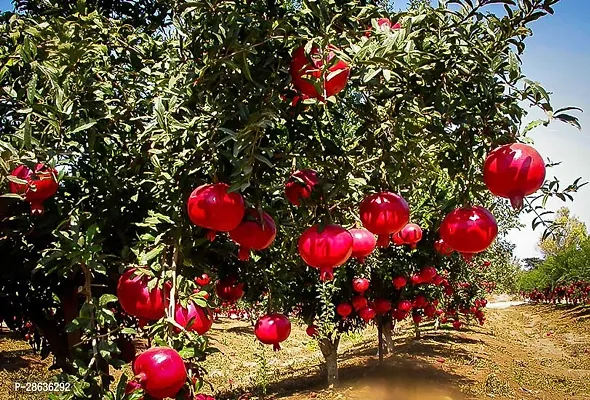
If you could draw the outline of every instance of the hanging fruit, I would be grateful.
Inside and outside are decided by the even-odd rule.
[[[341,303],[336,307],[336,311],[338,315],[345,319],[352,313],[353,309],[353,307],[348,303]]]
[[[401,231],[397,234],[403,242],[404,244],[408,244],[412,249],[416,248],[417,244],[422,238],[422,229],[418,225],[413,223],[409,223],[404,226]],[[395,243],[395,238],[394,241]]]
[[[149,276],[145,275],[139,276],[139,268],[130,268],[121,275],[118,282],[117,291],[117,295],[120,304],[124,311],[129,314],[144,320],[157,320],[165,316],[165,309],[164,296],[169,296],[170,287],[168,283],[164,284],[164,291],[157,285],[151,290],[148,289]]]
[[[396,276],[398,277],[393,278],[392,283],[396,290],[400,290],[401,288],[405,287],[407,283],[407,279],[405,277],[401,276]]]
[[[246,212],[243,220],[238,227],[230,231],[229,235],[232,240],[240,245],[238,258],[242,261],[248,261],[250,256],[250,250],[263,250],[270,246],[276,237],[276,227],[273,218],[265,212],[261,213],[254,209],[249,209]]]
[[[532,194],[542,187],[545,179],[546,171],[546,167],[542,157],[532,146],[520,143],[513,143],[498,147],[489,154],[486,159],[484,164],[483,175],[484,182],[490,191],[497,196],[510,199],[511,204],[513,208],[518,210],[522,208],[524,197]]]
[[[290,203],[296,206],[300,206],[301,199],[306,199],[310,197],[316,185],[319,183],[319,179],[315,170],[309,169],[302,169],[294,172],[287,181],[285,185],[285,196]]]
[[[368,306],[368,301],[364,296],[360,295],[357,295],[352,298],[352,304],[355,311],[357,311],[363,308]]]
[[[368,279],[364,278],[354,278],[352,282],[352,284],[353,290],[361,295],[363,295],[365,291],[367,291],[370,285],[370,281]]]
[[[223,301],[230,303],[235,303],[245,294],[243,289],[244,283],[238,283],[236,276],[229,276],[216,282],[215,291],[218,297]]]
[[[382,298],[378,298],[374,300],[373,304],[373,308],[377,314],[381,315],[385,314],[390,311],[392,306],[390,301],[386,299]]]
[[[337,267],[345,263],[350,257],[352,253],[353,241],[351,234],[345,229],[338,225],[327,225],[320,232],[320,225],[314,225],[306,230],[299,239],[298,244],[298,251],[303,260],[310,266],[320,270],[320,279],[324,281],[333,279],[333,268]]]
[[[389,192],[382,192],[370,195],[363,200],[360,205],[360,218],[364,227],[374,234],[378,235],[377,245],[381,247],[387,247],[389,244],[389,239],[390,235],[397,233],[409,222],[409,208],[407,202],[399,195]]]
[[[195,283],[200,286],[202,287],[207,285],[210,283],[211,279],[208,274],[204,273],[200,276],[195,278]]]
[[[312,324],[313,325],[309,325],[306,329],[306,334],[311,337],[316,337],[318,333],[318,328],[317,326]]]
[[[176,350],[168,347],[156,347],[147,350],[138,356],[133,362],[132,366],[135,378],[148,395],[160,399],[171,397],[175,398],[177,394],[184,385],[187,377],[186,368],[184,363],[181,357]]]
[[[255,323],[255,334],[259,341],[265,344],[272,344],[275,351],[280,350],[280,343],[284,341],[289,337],[291,330],[291,324],[288,318],[282,314],[270,314],[262,317]]]
[[[213,184],[203,185],[194,190],[189,197],[187,206],[189,218],[192,223],[198,226],[208,229],[207,238],[212,242],[215,238],[216,232],[227,232],[236,228],[242,221],[245,212],[243,196],[236,192],[228,193],[229,185],[222,183]]]
[[[365,229],[350,229],[349,231],[353,238],[353,249],[351,257],[358,259],[359,263],[363,264],[367,256],[369,256],[374,250],[376,246],[376,239],[374,235],[369,231]]]
[[[293,53],[290,68],[290,73],[293,85],[303,94],[312,98],[316,98],[323,102],[324,98],[336,95],[344,89],[347,83],[350,73],[350,68],[348,64],[342,60],[338,59],[334,51],[335,47],[329,46],[328,50],[323,52],[315,45],[311,47],[310,55],[311,59],[306,56],[304,46],[297,48]],[[324,64],[331,64],[325,72],[324,69]],[[331,61],[336,58],[336,62]]]
[[[21,184],[13,182],[9,182],[9,189],[11,193],[24,195],[26,201],[30,203],[31,209],[31,215],[39,216],[44,214],[44,207],[43,203],[48,199],[56,194],[58,187],[57,178],[58,174],[56,170],[48,167],[41,163],[37,163],[33,170],[24,165],[20,165],[12,171],[11,175],[27,182],[26,184]]]
[[[438,239],[434,244],[435,251],[442,255],[448,256],[448,255],[452,254],[454,250],[449,246],[445,243],[443,239]]]
[[[484,251],[492,244],[498,232],[498,228],[496,220],[490,212],[484,208],[479,206],[470,206],[456,209],[446,216],[440,226],[440,234],[445,243],[455,250],[462,254],[466,260],[470,260],[474,254]]]
[[[372,307],[368,306],[366,306],[358,311],[360,318],[367,322],[371,321],[376,316],[376,312]]]
[[[430,266],[431,267],[425,267],[421,269],[420,273],[421,281],[424,283],[429,283],[433,280],[436,275],[437,277],[437,272],[435,268]]]
[[[212,315],[210,310],[196,305],[193,301],[189,301],[186,308],[180,306],[180,304],[176,305],[175,310],[175,321],[188,331],[195,331],[200,335],[204,335],[211,328],[213,321]],[[192,323],[188,324],[192,321]]]

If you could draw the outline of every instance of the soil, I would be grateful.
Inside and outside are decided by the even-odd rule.
[[[435,332],[431,324],[423,327],[422,338],[415,341],[413,329],[406,325],[395,337],[395,352],[384,357],[383,366],[378,363],[375,328],[342,337],[339,351],[340,383],[336,387],[326,388],[321,355],[317,343],[306,335],[303,327],[294,327],[291,337],[283,343],[281,352],[273,352],[271,346],[263,346],[254,339],[252,326],[247,322],[224,320],[214,324],[210,337],[210,344],[222,351],[209,357],[204,364],[210,382],[217,399],[236,399],[245,400],[268,399],[300,400],[307,399],[420,400],[503,399],[590,400],[590,307],[549,306],[521,304],[487,310],[487,322],[483,327],[470,325],[457,332],[445,326]],[[6,336],[0,339],[0,399],[47,399],[47,394],[14,393],[14,382],[47,381],[52,373],[47,372],[48,360],[40,360],[25,343]]]

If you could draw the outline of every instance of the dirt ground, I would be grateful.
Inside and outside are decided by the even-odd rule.
[[[531,305],[518,305],[509,308],[488,310],[485,327],[471,326],[458,331],[444,329],[434,332],[431,327],[424,330],[421,340],[414,340],[412,330],[404,330],[395,338],[395,352],[385,357],[383,365],[378,365],[376,331],[370,328],[361,334],[346,335],[342,340],[339,353],[340,384],[332,388],[326,388],[321,367],[322,359],[318,346],[300,327],[295,328],[281,351],[274,353],[270,347],[258,344],[248,323],[225,320],[213,325],[210,343],[222,351],[212,356],[203,364],[217,399],[247,400],[266,399],[300,400],[307,399],[329,400],[336,399],[393,400],[524,399],[568,400],[590,399],[590,308]],[[28,396],[22,392],[15,397],[14,382],[38,381],[47,380],[47,364],[29,351],[27,343],[5,338],[0,339],[0,399],[44,399],[48,396]]]

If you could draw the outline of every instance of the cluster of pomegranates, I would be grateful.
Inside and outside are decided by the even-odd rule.
[[[566,285],[560,285],[553,287],[549,287],[542,289],[537,288],[528,292],[522,292],[520,296],[533,302],[550,303],[554,304],[561,303],[576,305],[583,304],[590,304],[590,282],[579,280]]]

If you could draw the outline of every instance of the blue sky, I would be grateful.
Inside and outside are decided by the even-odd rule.
[[[534,35],[526,40],[527,47],[523,59],[523,72],[528,78],[541,83],[552,94],[552,103],[555,108],[574,106],[582,108],[586,112],[579,115],[582,126],[582,132],[566,124],[555,122],[546,128],[540,127],[528,134],[535,142],[535,147],[545,158],[549,158],[553,161],[562,161],[561,165],[548,170],[548,177],[557,176],[564,184],[568,184],[580,176],[586,181],[590,181],[590,84],[587,74],[590,69],[590,4],[590,0],[562,0],[554,7],[555,15],[543,18],[532,25]],[[531,257],[539,254],[536,246],[541,232],[530,229],[532,215],[524,215],[520,218],[527,227],[523,230],[510,232],[509,239],[517,244],[516,257]],[[590,227],[590,184],[577,193],[574,203],[566,203],[573,213]],[[0,10],[12,10],[12,3],[8,0],[0,0]],[[542,113],[532,109],[526,121],[543,117]],[[548,202],[548,208],[554,210],[565,204],[558,200]]]

